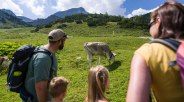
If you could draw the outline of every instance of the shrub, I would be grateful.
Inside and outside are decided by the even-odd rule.
[[[9,26],[5,26],[1,28],[5,29],[11,29],[13,27]]]
[[[0,65],[0,76],[7,73],[8,69],[6,65]]]
[[[102,19],[90,19],[87,21],[87,25],[90,27],[95,26],[102,26],[107,24],[107,21]]]
[[[79,20],[74,21],[77,23],[75,24],[82,24],[82,22],[83,21]]]
[[[98,25],[95,23],[97,22],[95,22],[91,20],[90,19],[87,23],[87,25],[90,27]]]
[[[51,28],[52,26],[51,22],[50,24],[45,25],[45,28]]]
[[[60,29],[67,27],[67,24],[60,24],[62,25],[58,25],[57,28],[62,28]]]
[[[30,33],[38,32],[40,28],[41,27],[37,27],[29,32],[32,32]]]

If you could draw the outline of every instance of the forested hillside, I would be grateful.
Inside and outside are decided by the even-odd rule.
[[[83,23],[87,25],[89,27],[106,26],[108,27],[108,25],[110,22],[114,22],[115,23],[114,27],[120,29],[120,30],[124,28],[133,29],[149,30],[148,29],[148,25],[150,21],[150,15],[149,13],[141,16],[137,16],[130,18],[125,18],[120,16],[116,16],[108,15],[107,13],[105,14],[76,14],[71,16],[67,16],[63,18],[61,18],[54,22],[52,22],[46,25],[41,26],[37,26],[33,32],[36,32],[40,30],[40,29],[47,28],[52,28],[52,26],[57,26],[57,28],[61,28],[64,29],[68,27],[66,26],[70,23],[83,24]]]

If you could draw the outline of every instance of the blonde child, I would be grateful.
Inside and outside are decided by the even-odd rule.
[[[100,65],[96,66],[95,68],[91,68],[88,75],[88,95],[85,100],[85,102],[108,102],[108,100],[105,96],[105,92],[106,90],[109,86],[109,71],[104,67]]]

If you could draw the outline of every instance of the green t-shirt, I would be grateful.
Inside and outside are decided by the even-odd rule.
[[[35,83],[39,81],[46,80],[50,80],[50,78],[49,78],[51,67],[53,71],[53,75],[54,74],[56,75],[58,67],[57,68],[58,64],[56,57],[54,53],[52,53],[53,55],[53,65],[52,62],[51,58],[48,54],[40,52],[35,54],[34,54],[29,63],[28,70],[25,82],[25,87],[29,93],[33,95],[34,99],[33,97],[33,102],[37,102],[38,101],[37,98],[35,87]],[[51,66],[52,64],[52,68]]]

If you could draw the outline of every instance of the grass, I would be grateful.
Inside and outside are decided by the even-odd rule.
[[[70,27],[65,29],[68,34],[73,37],[66,40],[64,49],[57,53],[58,63],[59,63],[58,76],[63,76],[70,80],[67,95],[64,102],[83,102],[86,96],[87,90],[87,79],[89,68],[89,64],[87,63],[85,49],[84,51],[83,45],[85,42],[94,41],[100,41],[108,43],[112,52],[117,54],[115,62],[109,65],[107,59],[102,57],[101,64],[105,66],[109,69],[110,73],[110,87],[107,91],[107,98],[112,102],[124,102],[125,100],[127,90],[128,86],[129,74],[130,64],[134,51],[144,43],[148,41],[148,39],[142,39],[137,37],[136,32],[140,35],[141,30],[122,30],[119,34],[113,35],[105,31],[106,27],[88,28],[83,23],[80,27],[75,24],[68,24]],[[27,43],[35,45],[41,45],[47,43],[47,36],[48,35],[44,34],[55,27],[48,29],[41,29],[39,33],[32,33],[28,32],[33,28],[27,28],[8,30],[0,30],[0,42],[14,42],[18,43],[23,44]],[[6,85],[6,74],[0,75],[0,102],[20,102],[19,94],[16,94],[8,91]],[[95,55],[92,65],[95,66],[98,59]],[[109,28],[109,32],[115,28],[111,27]],[[77,59],[77,57],[81,57],[81,60]],[[105,35],[99,35],[100,32]],[[108,25],[112,27],[112,24]],[[94,34],[92,36],[88,34]],[[83,32],[82,34],[79,32]],[[13,35],[11,38],[11,34]]]

